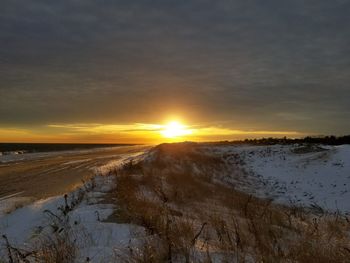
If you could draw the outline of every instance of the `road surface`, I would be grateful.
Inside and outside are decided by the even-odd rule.
[[[94,168],[99,167],[113,161],[132,155],[140,154],[149,149],[151,146],[123,146],[121,147],[105,148],[92,150],[64,152],[57,152],[44,155],[40,155],[10,162],[0,163],[0,200],[15,196],[39,199],[63,194],[73,189],[82,183],[82,180],[86,179],[94,175]]]

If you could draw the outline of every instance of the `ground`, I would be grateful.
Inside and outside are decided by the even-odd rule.
[[[347,216],[350,208],[346,201],[350,197],[346,187],[350,182],[350,146],[290,145],[257,146],[245,145],[180,143],[160,145],[147,151],[121,156],[93,169],[98,174],[65,196],[58,196],[11,208],[11,198],[2,201],[3,208],[7,204],[0,217],[0,228],[2,249],[0,254],[6,263],[11,255],[13,262],[95,262],[346,262],[350,254],[350,241],[349,236],[350,222]],[[80,163],[78,157],[68,162]]]

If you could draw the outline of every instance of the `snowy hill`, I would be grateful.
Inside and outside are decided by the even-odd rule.
[[[229,166],[238,165],[246,171],[246,177],[239,177],[237,184],[238,188],[253,193],[258,196],[263,197],[269,197],[278,202],[293,204],[299,204],[309,206],[320,206],[326,210],[348,212],[350,211],[350,145],[334,146],[309,146],[287,145],[274,145],[272,146],[233,146],[217,147],[213,149],[214,153],[221,154]]]

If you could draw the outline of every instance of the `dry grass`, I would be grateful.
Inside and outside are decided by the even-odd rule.
[[[133,254],[134,262],[163,262],[177,260],[181,262],[210,262],[215,258],[224,262],[347,262],[350,255],[350,246],[348,234],[350,224],[342,216],[326,214],[318,216],[300,207],[287,207],[274,204],[270,201],[252,197],[222,184],[213,182],[210,172],[222,168],[223,164],[219,158],[203,154],[195,144],[169,144],[158,147],[153,154],[153,159],[136,164],[129,163],[117,174],[117,187],[115,193],[120,209],[117,213],[118,220],[144,226],[150,235],[159,237],[161,241],[156,246],[161,246],[159,254],[154,244],[145,244],[138,255],[142,255],[141,259]]]
[[[217,175],[225,172],[225,162],[219,157],[205,153],[198,144],[185,143],[181,144],[165,144],[154,149],[150,158],[137,163],[129,162],[116,172],[116,187],[110,195],[111,200],[116,200],[118,209],[111,218],[120,223],[130,223],[145,227],[147,235],[136,245],[130,244],[127,251],[116,255],[116,262],[149,263],[172,262],[269,262],[303,263],[330,262],[349,262],[350,254],[350,239],[348,234],[350,229],[350,221],[341,214],[328,214],[318,208],[316,212],[297,206],[285,206],[274,204],[270,200],[260,199],[239,191],[219,181]],[[12,247],[7,241],[7,249],[12,258],[11,262],[52,262],[63,263],[74,262],[77,253],[76,238],[68,225],[64,225],[65,219],[73,208],[83,200],[85,193],[93,189],[95,181],[85,183],[83,188],[70,200],[65,195],[65,203],[59,210],[59,217],[49,211],[45,212],[51,217],[52,232],[38,240],[37,248],[29,252]],[[235,174],[245,173],[237,165]]]
[[[6,249],[8,254],[8,258],[2,262],[17,263],[27,263],[31,262],[44,263],[69,263],[74,262],[76,256],[77,248],[74,240],[70,231],[61,230],[50,234],[45,235],[36,241],[36,247],[28,249],[18,248],[11,245],[5,235],[3,235],[3,239],[5,239]]]
[[[69,233],[63,233],[59,234],[55,234],[50,236],[47,236],[41,240],[35,254],[35,262],[42,263],[68,263],[73,262],[76,256],[77,248],[74,240]]]
[[[40,263],[71,263],[75,261],[78,250],[76,241],[79,239],[84,239],[85,237],[82,232],[76,233],[71,226],[69,219],[69,213],[83,200],[86,193],[94,189],[96,183],[94,179],[87,182],[83,182],[83,186],[77,189],[71,196],[65,195],[63,197],[65,202],[61,206],[57,207],[57,211],[44,210],[47,220],[45,227],[41,228],[37,234],[32,237],[36,241],[29,245],[24,244],[20,248],[10,243],[6,235],[1,236],[4,241],[4,250],[7,255],[7,259],[3,260],[3,262],[14,263],[29,263],[33,262]]]

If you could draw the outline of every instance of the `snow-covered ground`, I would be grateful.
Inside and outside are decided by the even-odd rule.
[[[77,199],[81,201],[73,206],[66,217],[62,215],[66,205],[64,196],[60,196],[34,202],[15,195],[9,198],[0,200],[0,234],[5,235],[11,246],[29,251],[34,249],[49,237],[55,236],[55,231],[69,227],[69,233],[77,249],[77,262],[87,262],[87,258],[92,262],[104,262],[117,261],[117,255],[122,254],[131,247],[135,248],[140,241],[147,237],[144,228],[135,225],[114,223],[103,221],[110,216],[117,207],[116,201],[110,202],[105,200],[106,195],[115,185],[115,177],[108,174],[125,162],[142,159],[151,160],[152,154],[146,155],[126,154],[119,159],[111,161],[95,169],[97,175],[94,180],[68,194],[67,200],[69,205]],[[267,197],[272,198],[277,202],[288,204],[298,204],[308,206],[320,206],[331,211],[338,210],[345,213],[350,212],[350,146],[315,146],[285,145],[263,146],[229,146],[205,146],[201,148],[207,154],[213,154],[223,159],[228,171],[217,171],[217,179],[237,189],[254,194],[259,197]],[[7,256],[6,239],[0,236],[0,259]],[[84,190],[85,195],[80,200],[79,195]]]
[[[324,209],[332,211],[350,212],[350,145],[332,146],[311,146],[313,147],[294,145],[275,145],[271,146],[231,146],[215,147],[213,151],[220,154],[225,159],[229,166],[235,165],[245,170],[244,174],[234,178],[233,183],[238,189],[250,192],[260,197],[267,197],[272,198],[277,202],[292,204],[298,204],[308,206],[320,206]]]
[[[106,193],[110,192],[115,186],[115,177],[108,175],[108,171],[116,168],[135,156],[126,155],[125,157],[109,163],[102,167],[97,167],[96,170],[99,174],[94,179],[67,195],[67,202],[70,207],[84,193],[81,199],[65,217],[62,211],[65,209],[66,204],[64,196],[59,196],[33,202],[29,200],[14,196],[0,201],[0,259],[8,257],[6,243],[6,239],[1,235],[5,235],[9,243],[12,247],[21,249],[22,253],[34,250],[44,242],[54,239],[56,231],[69,228],[69,236],[73,241],[77,249],[77,260],[74,262],[87,262],[87,257],[92,262],[109,262],[116,259],[116,254],[120,254],[129,245],[145,236],[143,228],[128,224],[122,224],[102,222],[112,214],[115,208],[115,204],[110,204],[104,200]],[[135,158],[142,158],[141,156]]]

